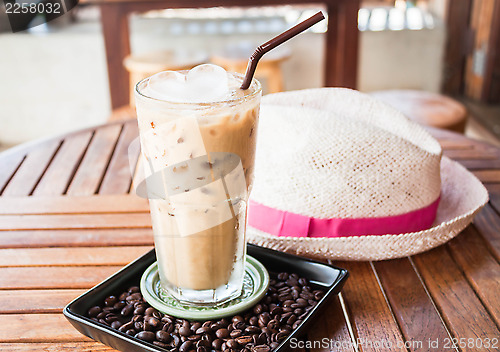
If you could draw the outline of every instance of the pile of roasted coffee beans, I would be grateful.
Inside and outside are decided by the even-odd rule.
[[[278,346],[302,322],[312,309],[323,296],[324,292],[320,290],[313,290],[306,279],[302,278],[295,274],[281,273],[275,278],[270,280],[270,285],[266,296],[250,310],[240,315],[218,320],[201,322],[182,319],[163,314],[150,306],[143,299],[139,287],[134,286],[117,296],[109,296],[104,301],[104,305],[92,307],[88,311],[88,316],[93,320],[172,352],[209,352],[214,351],[237,352],[269,352]]]

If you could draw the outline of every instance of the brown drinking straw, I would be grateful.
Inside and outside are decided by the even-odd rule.
[[[292,38],[298,34],[304,31],[325,18],[321,11],[313,16],[298,24],[286,31],[263,44],[258,47],[249,59],[248,64],[243,82],[240,88],[244,90],[248,89],[255,72],[258,62],[264,54],[268,52],[273,49],[279,45]]]

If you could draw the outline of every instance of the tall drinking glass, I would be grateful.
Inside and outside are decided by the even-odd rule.
[[[212,305],[222,303],[240,295],[243,283],[246,247],[245,235],[247,201],[252,184],[258,119],[261,94],[260,82],[254,80],[248,90],[239,89],[243,76],[227,72],[231,94],[221,101],[194,103],[175,102],[150,94],[149,85],[150,76],[137,84],[135,93],[142,154],[151,213],[161,287],[175,298],[186,303]]]

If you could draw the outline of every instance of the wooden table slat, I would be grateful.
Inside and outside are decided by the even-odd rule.
[[[374,265],[398,323],[411,351],[454,351],[454,349],[445,349],[442,345],[436,348],[431,348],[427,342],[437,340],[442,341],[450,337],[446,328],[443,324],[439,313],[434,306],[412,265],[408,258],[403,258],[389,261],[374,262]]]
[[[481,182],[486,183],[500,183],[500,169],[495,169],[493,170],[473,170],[472,172]]]
[[[491,317],[478,298],[466,279],[449,254],[445,246],[441,246],[413,257],[414,262],[427,288],[438,308],[451,333],[454,337],[473,338],[478,338],[484,340],[500,336],[500,333]],[[485,348],[484,351],[493,351],[497,349],[489,348]],[[440,342],[441,346],[445,342]]]
[[[77,290],[73,289],[59,290],[0,290],[0,314],[13,313],[61,313],[63,308],[72,300],[85,292],[85,290],[81,289]]]
[[[2,194],[3,197],[8,196],[26,196],[31,194],[38,182],[49,165],[54,155],[61,144],[61,140],[49,140],[36,148],[26,156],[26,158],[5,188]]]
[[[0,268],[0,281],[2,285],[0,289],[6,289],[10,290],[15,289],[88,289],[115,273],[124,266],[91,266],[59,267],[26,267]]]
[[[500,169],[500,158],[495,158],[497,159],[466,159],[456,160],[462,165],[471,171],[477,170],[490,169]]]
[[[34,215],[0,215],[0,231],[7,230],[65,229],[94,229],[117,228],[151,228],[151,218],[149,213],[120,213],[118,214],[78,214]]]
[[[0,193],[1,195],[3,190],[10,180],[16,172],[25,158],[24,154],[18,153],[20,154],[11,154],[7,157],[3,157],[2,160],[0,170]],[[1,155],[4,153],[0,154]]]
[[[369,262],[337,262],[334,264],[347,269],[350,273],[350,277],[347,281],[343,290],[343,294],[356,339],[361,341],[361,350],[364,352],[375,351],[408,351],[403,347],[404,341],[398,326],[386,302],[375,275],[371,267]],[[377,325],[376,329],[373,328],[373,324]],[[374,345],[378,343],[382,346]]]
[[[104,246],[149,245],[153,245],[153,234],[151,229],[128,229],[118,228],[116,229],[62,230],[4,231],[0,231],[0,248],[26,248],[26,243],[30,243],[30,248],[47,247],[75,247]]]
[[[95,133],[94,136],[74,177],[67,191],[68,195],[78,196],[95,194],[98,189],[104,176],[112,154],[116,145],[118,136],[120,135],[122,128],[122,124],[114,124],[99,128]]]
[[[67,138],[63,142],[61,146],[50,165],[37,186],[33,194],[37,196],[42,195],[60,195],[65,192],[84,154],[93,135],[94,131],[86,131]]]
[[[47,248],[30,248],[8,249],[0,249],[0,267],[20,267],[49,266],[65,266],[69,265],[73,266],[84,265],[126,265],[132,261],[146,253],[154,247],[149,246],[132,246],[128,247],[93,247]]]
[[[135,164],[139,155],[129,155],[129,147],[133,140],[137,138],[137,144],[138,142],[138,128],[136,120],[133,121],[125,123],[124,127],[105,175],[102,183],[98,192],[101,194],[121,194],[129,192],[132,179],[131,168],[129,161],[129,156],[134,166]],[[132,170],[136,170],[133,166]]]
[[[449,243],[452,256],[466,276],[480,299],[498,326],[500,326],[500,302],[499,298],[500,290],[500,265],[487,248],[484,241],[473,227],[469,227]]]
[[[485,240],[486,244],[491,252],[498,262],[500,262],[500,238],[499,234],[500,224],[500,218],[493,208],[488,204],[478,213],[474,220],[474,224],[475,228],[479,231],[481,235]]]
[[[473,149],[463,150],[450,150],[444,149],[443,154],[452,159],[459,161],[465,159],[488,160],[493,160],[498,158],[498,151],[486,151]]]
[[[500,214],[500,184],[486,184],[485,186],[487,189],[489,194],[489,198],[490,198],[489,202],[496,211],[497,214]]]
[[[25,197],[0,197],[0,215],[23,215],[46,214],[78,214],[119,213],[149,213],[149,204],[147,199],[141,198],[135,195],[92,195],[87,197],[81,196],[47,196]]]
[[[0,328],[0,342],[12,342],[10,343],[29,342],[35,343],[42,342],[87,342],[92,340],[78,332],[66,319],[62,314],[8,314],[4,315],[0,315],[0,326],[9,328]]]

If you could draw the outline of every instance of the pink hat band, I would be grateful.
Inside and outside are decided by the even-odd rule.
[[[248,220],[248,225],[258,230],[277,236],[306,237],[345,237],[365,235],[379,235],[408,233],[421,231],[430,228],[435,220],[440,198],[439,197],[428,206],[399,215],[369,218],[335,218],[323,219],[306,216],[286,211],[275,209],[251,200],[249,201]]]

